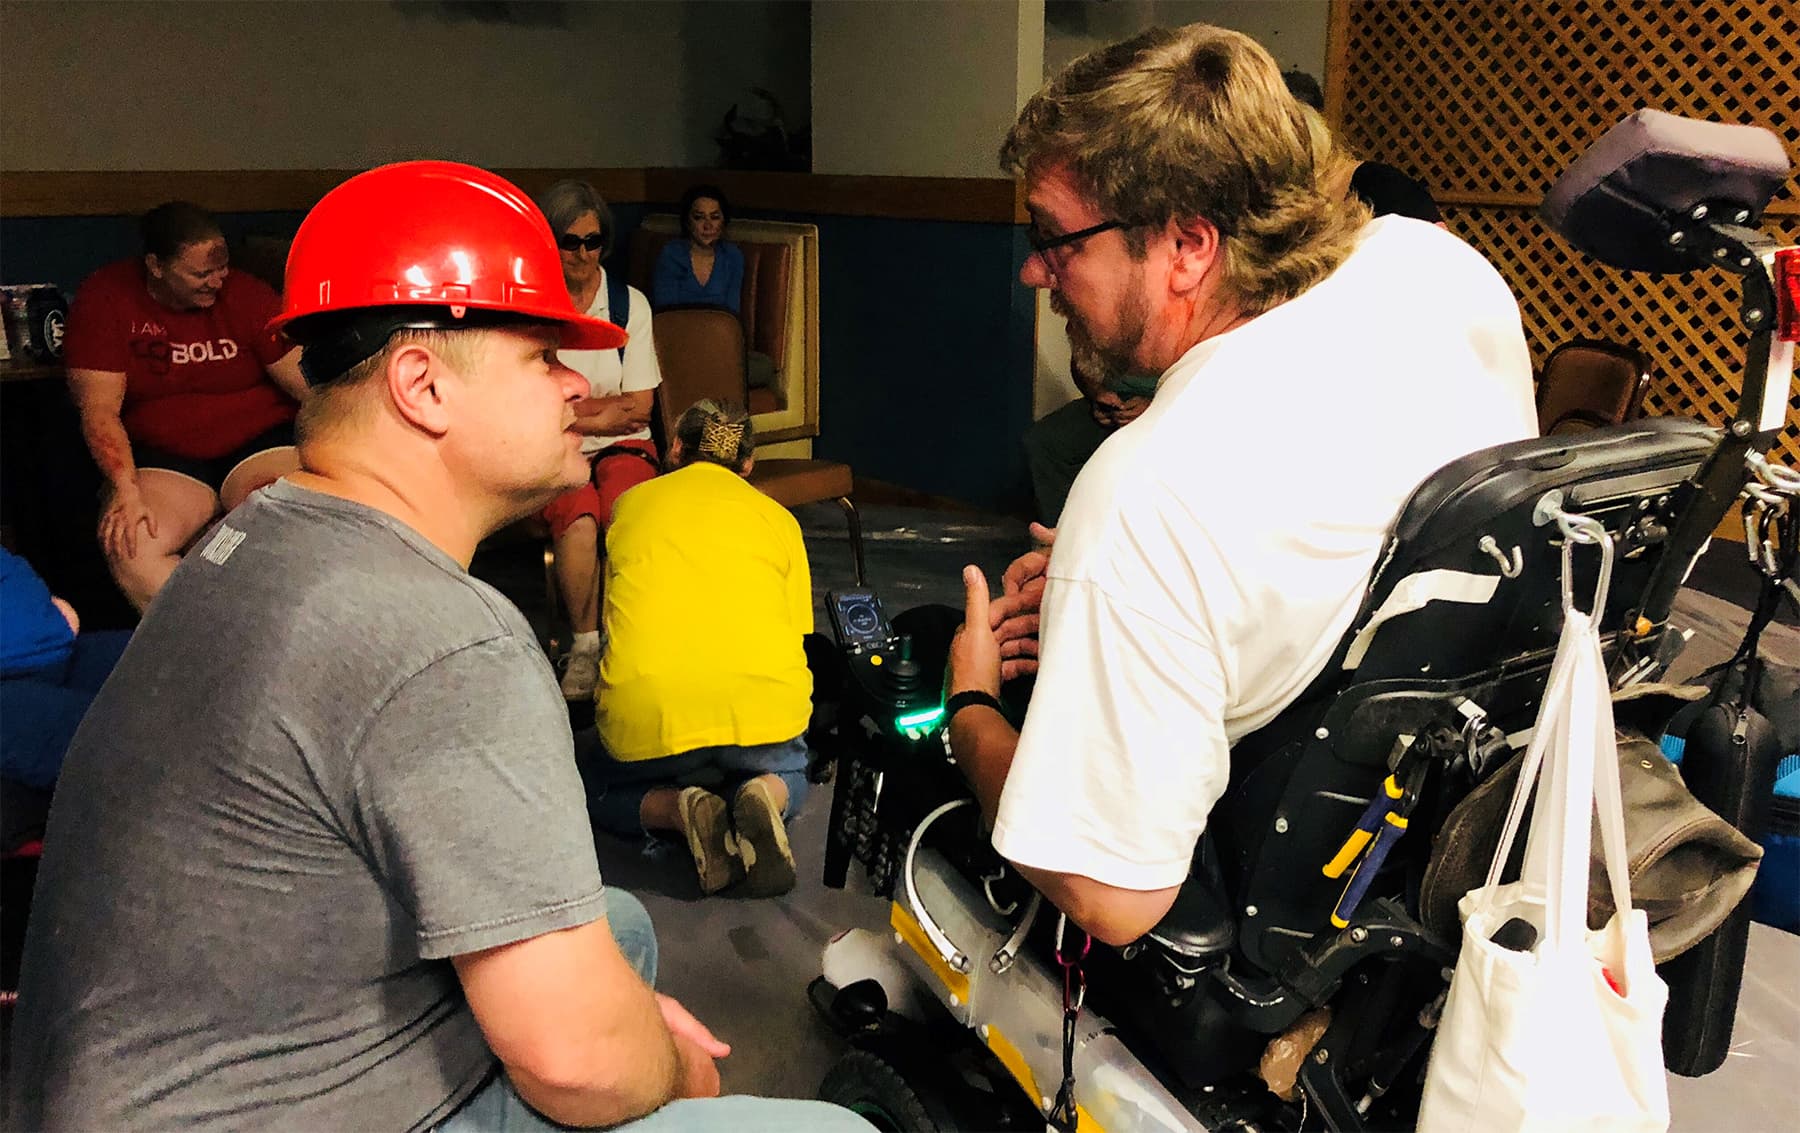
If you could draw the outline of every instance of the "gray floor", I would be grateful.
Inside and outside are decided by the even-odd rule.
[[[657,922],[663,946],[662,988],[685,1002],[735,1048],[721,1069],[727,1091],[810,1097],[840,1049],[837,1040],[816,1020],[805,998],[805,986],[818,972],[820,951],[833,934],[848,927],[885,925],[886,905],[871,897],[824,889],[818,870],[829,804],[828,788],[816,790],[791,828],[803,875],[797,890],[778,900],[701,899],[684,857],[646,858],[635,846],[604,839],[600,851],[607,878],[640,894]],[[1800,1098],[1800,938],[1758,926],[1753,933],[1732,1053],[1723,1069],[1703,1079],[1670,1079],[1674,1129],[1681,1131],[1757,1131],[1795,1128]],[[986,569],[992,581],[1026,542],[1023,522],[895,508],[864,508],[869,581],[882,595],[890,614],[923,602],[961,603],[960,567],[970,561]],[[851,584],[850,558],[844,526],[835,508],[827,505],[801,511],[820,607],[826,589]],[[1694,604],[1710,618],[1726,622],[1739,612],[1729,604],[1700,596]],[[1777,631],[1780,649],[1795,650],[1793,631]],[[1726,579],[1719,591],[1730,593],[1743,579]]]

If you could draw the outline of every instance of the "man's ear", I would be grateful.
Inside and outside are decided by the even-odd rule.
[[[1170,288],[1175,294],[1188,294],[1202,286],[1223,264],[1223,239],[1216,225],[1205,217],[1172,219],[1167,223],[1165,233],[1172,246]]]
[[[450,371],[446,363],[422,344],[407,343],[394,350],[388,358],[385,377],[390,399],[398,415],[409,424],[434,437],[443,436],[449,429],[449,417],[447,400]]]
[[[159,281],[163,279],[164,269],[159,257],[152,253],[146,253],[143,258],[146,271],[149,276]]]

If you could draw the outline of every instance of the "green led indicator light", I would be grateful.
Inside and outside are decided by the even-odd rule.
[[[914,728],[933,724],[942,717],[944,711],[941,705],[931,709],[900,716],[896,718],[894,722],[896,727],[902,729]]]

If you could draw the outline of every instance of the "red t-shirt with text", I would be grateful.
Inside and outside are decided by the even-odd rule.
[[[231,453],[262,433],[295,417],[297,405],[265,371],[292,348],[265,328],[281,307],[278,295],[253,275],[229,273],[212,308],[178,312],[162,305],[148,293],[142,261],[128,258],[99,269],[81,284],[71,307],[64,343],[64,363],[69,368],[125,373],[126,383],[122,420],[131,441],[187,458],[212,459]]]

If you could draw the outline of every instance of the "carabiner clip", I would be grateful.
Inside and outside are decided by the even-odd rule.
[[[1601,563],[1589,616],[1597,621],[1603,616],[1613,570],[1614,541],[1606,527],[1593,517],[1565,511],[1562,506],[1564,496],[1560,490],[1551,490],[1538,500],[1533,513],[1534,524],[1542,526],[1554,521],[1563,536],[1561,584],[1562,609],[1566,615],[1577,610],[1573,588],[1573,548],[1577,543],[1598,545],[1601,550]]]
[[[1614,553],[1614,542],[1611,535],[1602,524],[1590,517],[1575,515],[1557,519],[1565,535],[1562,551],[1562,572],[1561,585],[1563,610],[1566,615],[1576,609],[1573,591],[1573,549],[1577,543],[1595,543],[1601,548],[1601,563],[1589,616],[1598,621],[1604,614],[1613,569]]]

